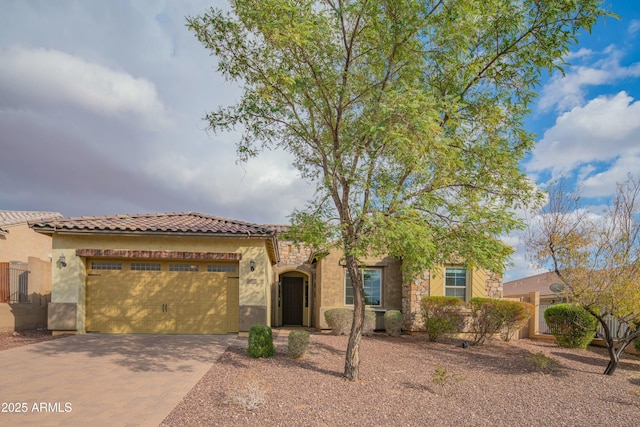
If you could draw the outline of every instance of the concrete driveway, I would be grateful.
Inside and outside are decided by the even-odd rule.
[[[7,350],[0,353],[0,425],[77,426],[157,426],[207,371],[236,336],[154,335],[92,335],[71,336]]]

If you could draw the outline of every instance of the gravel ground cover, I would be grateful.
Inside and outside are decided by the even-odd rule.
[[[603,348],[591,348],[587,350],[563,349],[548,341],[521,340],[509,343],[491,340],[482,347],[462,348],[460,339],[434,344],[419,336],[392,337],[381,335],[363,338],[361,346],[361,380],[357,382],[346,381],[341,376],[348,337],[314,333],[308,353],[303,359],[295,360],[288,356],[285,336],[276,340],[276,355],[268,359],[251,359],[246,354],[246,339],[236,339],[219,360],[163,422],[162,426],[257,425],[282,426],[424,426],[640,426],[640,357],[626,356],[613,377],[602,375],[608,359]]]
[[[38,329],[37,330],[11,331],[4,331],[0,332],[0,351],[12,348],[58,338],[62,336],[53,337],[50,330]]]

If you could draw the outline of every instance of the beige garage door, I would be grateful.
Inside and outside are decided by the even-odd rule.
[[[89,259],[87,263],[86,314],[86,332],[121,333],[204,334],[220,334],[238,331],[238,263],[199,263]]]

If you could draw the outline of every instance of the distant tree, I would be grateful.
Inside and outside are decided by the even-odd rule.
[[[604,333],[603,338],[607,346],[610,360],[603,374],[613,375],[618,365],[620,355],[640,334],[640,181],[630,176],[625,183],[618,185],[615,198],[604,216],[597,216],[581,208],[579,193],[567,193],[563,184],[557,186],[549,193],[549,201],[528,231],[527,245],[538,262],[552,267],[565,284],[564,295],[573,303],[580,305],[597,319]],[[611,328],[607,322],[609,316],[617,321],[616,328]]]
[[[218,70],[243,86],[244,94],[235,106],[220,107],[206,116],[212,130],[228,130],[240,127],[245,131],[238,145],[239,160],[246,160],[264,149],[280,148],[292,154],[303,178],[316,185],[316,197],[306,209],[292,213],[292,235],[322,250],[331,242],[343,251],[354,292],[354,317],[345,360],[344,377],[355,381],[359,375],[359,349],[365,313],[364,287],[360,260],[367,253],[387,253],[403,260],[405,280],[448,259],[463,259],[470,265],[500,271],[511,250],[496,238],[521,225],[511,211],[536,197],[532,184],[521,172],[518,164],[533,146],[533,136],[524,130],[523,121],[543,71],[558,68],[579,30],[590,30],[598,18],[607,14],[600,0],[502,0],[235,0],[229,13],[214,9],[198,17],[187,18],[189,27],[217,59]]]

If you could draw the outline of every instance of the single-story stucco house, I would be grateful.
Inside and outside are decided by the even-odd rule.
[[[53,247],[52,298],[49,308],[49,329],[60,332],[214,334],[246,332],[256,322],[273,326],[292,325],[325,328],[324,312],[330,308],[351,306],[354,300],[340,251],[335,250],[318,258],[310,248],[298,246],[278,237],[287,226],[255,224],[191,212],[173,213],[71,218],[61,218],[30,223],[34,231],[52,236]],[[368,308],[381,314],[390,309],[402,310],[405,319],[404,330],[419,330],[421,321],[419,301],[425,295],[453,295],[468,300],[473,296],[502,297],[501,276],[481,270],[467,269],[461,265],[449,265],[432,272],[425,272],[421,279],[407,283],[403,281],[400,262],[387,256],[363,259]]]

